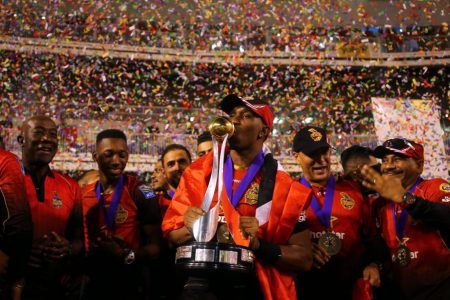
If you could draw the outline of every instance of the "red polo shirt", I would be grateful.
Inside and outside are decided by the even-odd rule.
[[[34,228],[34,240],[39,239],[44,235],[48,235],[53,231],[61,236],[65,236],[68,223],[71,218],[76,218],[79,222],[81,227],[81,215],[75,216],[81,213],[81,194],[80,189],[76,181],[67,176],[55,171],[49,169],[47,175],[42,183],[34,183],[31,173],[27,170],[25,180],[27,191],[27,196],[31,211]]]

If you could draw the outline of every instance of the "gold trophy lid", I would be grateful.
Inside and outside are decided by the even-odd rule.
[[[223,139],[223,138],[227,133],[229,136],[233,135],[234,131],[234,126],[232,122],[229,118],[225,117],[216,117],[210,124],[208,128],[212,135],[216,137],[218,139]]]

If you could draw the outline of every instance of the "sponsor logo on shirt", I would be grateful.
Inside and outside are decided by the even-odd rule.
[[[156,197],[156,195],[151,187],[146,185],[142,185],[138,187],[140,188],[139,189],[143,194],[145,199],[150,199]]]
[[[350,197],[347,193],[343,192],[340,193],[341,197],[340,202],[343,207],[348,210],[350,210],[354,207],[355,203],[355,200]]]
[[[440,188],[440,190],[446,193],[450,193],[450,184],[446,183],[442,183],[444,184],[441,184],[439,188]]]
[[[445,196],[441,201],[446,203],[449,202],[450,202],[450,196]]]
[[[323,235],[327,233],[327,231],[316,232],[312,232],[311,230],[311,237],[314,239],[318,239]],[[336,235],[342,240],[344,239],[345,233],[343,232],[339,232],[331,231],[332,233]]]
[[[298,220],[299,223],[304,222],[307,220],[306,213],[304,210],[300,213]]]

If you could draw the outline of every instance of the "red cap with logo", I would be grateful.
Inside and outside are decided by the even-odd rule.
[[[398,154],[403,156],[410,157],[423,161],[424,159],[424,149],[422,145],[417,143],[413,141],[402,138],[396,138],[390,139],[385,141],[382,145],[375,148],[374,152],[374,156],[378,158],[382,158],[388,154]]]
[[[262,100],[252,99],[244,99],[237,96],[237,95],[232,94],[225,97],[222,101],[219,106],[221,110],[228,114],[230,114],[234,107],[239,106],[245,106],[252,110],[256,114],[261,117],[263,121],[270,129],[271,132],[273,128],[273,121],[274,117],[271,109],[268,103]]]

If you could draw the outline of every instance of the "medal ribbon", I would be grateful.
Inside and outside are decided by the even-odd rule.
[[[330,222],[332,206],[333,202],[335,182],[333,176],[330,177],[327,183],[326,189],[325,200],[323,208],[322,209],[316,197],[313,192],[311,202],[311,206],[315,214],[321,223],[326,229],[330,229]],[[310,184],[303,176],[300,180],[300,183],[306,187],[311,188]]]
[[[396,204],[395,203],[391,203],[391,208],[395,226],[396,234],[401,244],[406,224],[407,216],[408,216],[407,209],[403,208],[400,214],[399,220],[397,220],[396,208]],[[409,190],[408,192],[413,193],[414,193],[415,190],[418,184],[420,184],[423,180],[423,178],[419,177],[414,184]]]
[[[110,230],[112,229],[120,198],[123,190],[124,182],[124,175],[121,175],[116,186],[115,186],[113,194],[111,203],[108,210],[105,207],[105,202],[103,196],[101,192],[101,185],[99,181],[97,182],[96,187],[96,197],[99,204],[104,214],[106,224]]]
[[[171,201],[173,197],[175,193],[175,192],[171,190],[169,190],[168,195],[170,199]]]
[[[238,185],[238,186],[234,193],[233,193],[232,189],[233,185],[233,163],[230,154],[225,163],[224,174],[224,178],[227,195],[235,209],[240,200],[259,171],[263,165],[264,161],[264,155],[262,151],[257,154],[257,155],[250,166],[245,175]]]

